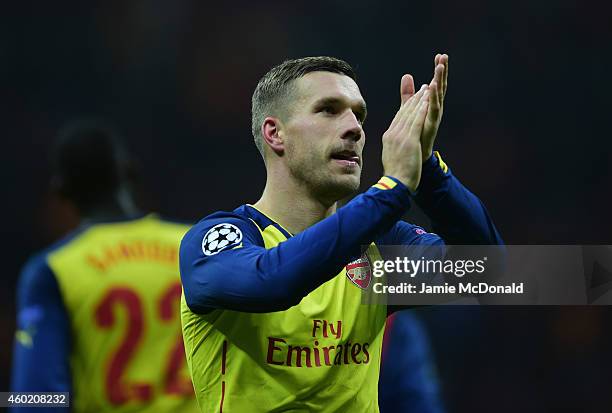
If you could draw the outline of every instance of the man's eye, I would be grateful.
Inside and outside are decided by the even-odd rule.
[[[331,106],[323,106],[319,111],[324,113],[331,114],[335,114],[336,112],[335,108]]]

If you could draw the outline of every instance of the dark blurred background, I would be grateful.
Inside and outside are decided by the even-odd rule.
[[[381,175],[380,140],[398,105],[399,78],[410,72],[419,84],[430,81],[436,52],[450,54],[449,88],[438,148],[457,176],[485,202],[505,240],[511,244],[612,244],[610,213],[612,209],[609,118],[611,19],[611,3],[597,0],[484,1],[480,0],[421,2],[362,1],[294,2],[114,1],[74,2],[3,2],[0,30],[1,118],[3,149],[2,175],[5,185],[3,239],[5,282],[0,297],[0,390],[7,390],[14,328],[14,289],[20,268],[27,257],[76,226],[75,213],[49,194],[49,148],[59,128],[70,119],[93,115],[108,118],[123,132],[141,165],[140,200],[144,209],[192,222],[218,209],[230,210],[243,203],[256,201],[265,181],[265,170],[250,136],[250,97],[259,78],[272,66],[287,58],[309,55],[332,55],[346,59],[355,67],[369,110],[363,186],[368,187]],[[612,410],[612,312],[605,307],[489,308],[432,308],[417,311],[429,328],[446,404],[450,412],[595,412]]]

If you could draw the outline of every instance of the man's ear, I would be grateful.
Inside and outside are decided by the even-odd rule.
[[[263,122],[261,131],[262,133],[263,139],[268,146],[278,155],[282,155],[284,152],[284,143],[281,130],[282,126],[280,119],[272,117],[266,117]]]

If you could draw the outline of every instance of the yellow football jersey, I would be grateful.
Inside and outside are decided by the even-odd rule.
[[[378,382],[382,341],[386,319],[386,305],[362,305],[362,290],[370,280],[370,262],[381,258],[373,243],[362,258],[350,264],[337,275],[304,297],[299,304],[284,311],[265,313],[252,313],[224,310],[215,310],[203,315],[192,312],[183,297],[181,301],[181,315],[187,359],[200,407],[203,412],[378,412]],[[251,213],[259,217],[254,220],[249,217],[259,230],[266,248],[270,249],[287,240],[284,230],[249,206]]]
[[[186,366],[179,319],[179,306],[181,291],[178,269],[178,246],[187,226],[161,220],[152,214],[141,219],[92,225],[62,247],[50,253],[47,259],[49,267],[56,276],[63,301],[69,316],[72,338],[70,358],[72,378],[71,406],[75,412],[193,412],[198,411]]]

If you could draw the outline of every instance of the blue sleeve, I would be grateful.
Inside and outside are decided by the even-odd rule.
[[[19,279],[17,293],[17,329],[14,346],[11,385],[11,392],[40,391],[69,392],[71,388],[69,359],[70,345],[70,323],[61,296],[56,278],[48,266],[43,255],[31,259],[24,267]],[[67,412],[66,408],[21,408],[14,408],[16,413],[39,412]]]
[[[440,413],[444,412],[439,392],[439,387],[434,365],[429,348],[429,343],[424,329],[416,317],[408,311],[401,311],[396,313],[388,319],[384,338],[380,378],[379,383],[379,404],[381,413],[397,412],[426,413]]]
[[[416,193],[415,200],[432,221],[433,230],[449,245],[501,245],[503,242],[488,213],[481,201],[461,184],[442,160],[439,153],[435,152],[423,165],[421,181]]]
[[[393,188],[385,190],[372,187],[366,192],[356,197],[334,214],[273,248],[265,249],[254,223],[236,214],[221,216],[215,214],[200,222],[189,231],[181,242],[180,253],[180,271],[187,304],[191,310],[197,313],[204,313],[214,309],[225,309],[249,312],[268,312],[284,310],[299,303],[304,296],[337,274],[346,264],[360,255],[360,247],[370,243],[384,232],[388,231],[407,209],[410,203],[409,189],[397,181]],[[221,237],[221,231],[226,233]]]
[[[413,245],[436,246],[442,246],[445,244],[443,239],[434,233],[429,233],[419,226],[405,222],[400,220],[387,232],[380,237],[377,241],[377,245]]]

